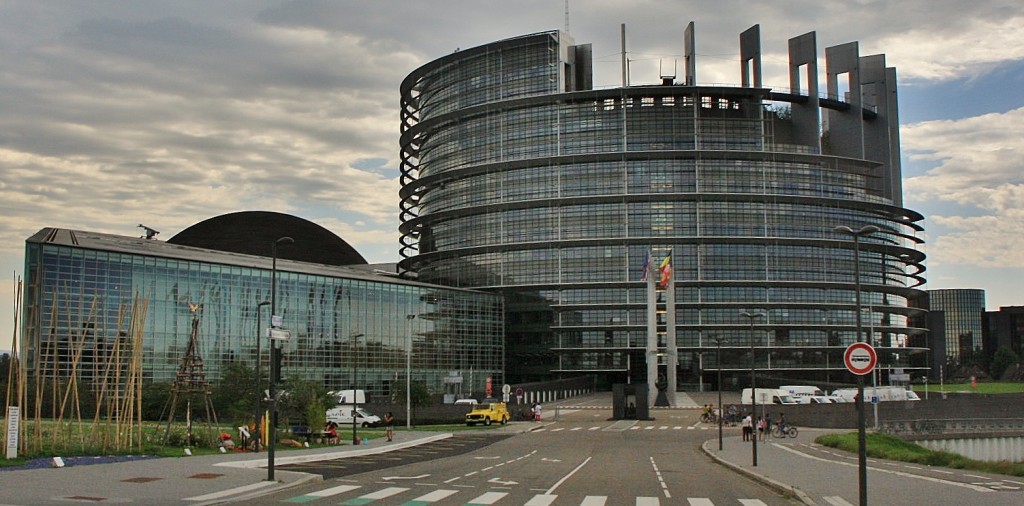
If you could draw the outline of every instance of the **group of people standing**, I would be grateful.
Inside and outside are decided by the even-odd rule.
[[[750,441],[752,437],[755,437],[754,432],[756,426],[756,437],[760,440],[764,441],[770,437],[773,423],[770,413],[765,413],[764,416],[758,416],[755,421],[752,413],[748,412],[742,420],[742,435],[743,441]],[[785,419],[784,415],[780,415],[779,424],[785,427]]]

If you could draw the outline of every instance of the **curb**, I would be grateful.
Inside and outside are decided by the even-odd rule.
[[[707,440],[700,446],[703,452],[717,463],[731,469],[735,472],[742,474],[771,488],[783,494],[791,494],[804,504],[810,506],[817,506],[813,499],[801,490],[788,484],[783,483],[730,462],[720,457],[710,448],[710,444],[718,440]]]

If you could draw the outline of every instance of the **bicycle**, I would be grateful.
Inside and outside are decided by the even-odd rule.
[[[776,438],[780,438],[789,437],[796,438],[798,434],[798,431],[796,427],[787,424],[785,425],[775,425],[772,429],[772,436]]]
[[[713,413],[702,413],[700,419],[700,423],[717,423],[718,419],[717,415]]]

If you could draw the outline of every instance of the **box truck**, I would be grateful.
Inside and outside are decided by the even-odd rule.
[[[787,391],[779,389],[756,388],[757,404],[799,404]],[[741,391],[741,404],[748,405],[752,404],[751,392],[751,388],[746,388]]]

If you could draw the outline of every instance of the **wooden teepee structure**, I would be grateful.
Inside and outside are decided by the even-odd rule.
[[[217,425],[216,415],[211,396],[211,391],[205,374],[203,361],[199,350],[198,339],[200,316],[203,305],[188,303],[193,316],[190,335],[184,356],[173,383],[169,403],[170,407],[163,442],[167,443],[178,405],[179,397],[184,395],[186,410],[185,416],[186,424],[186,444],[190,445],[193,441],[192,426],[192,399],[195,394],[202,394],[206,413],[205,421],[212,434],[212,428]]]

